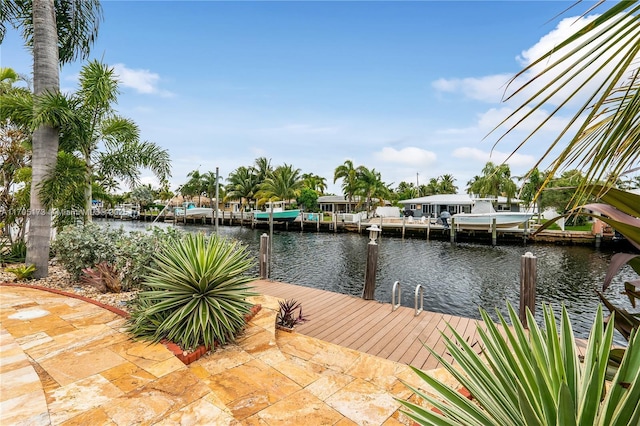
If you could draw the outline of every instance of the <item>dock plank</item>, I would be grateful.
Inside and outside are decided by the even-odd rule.
[[[423,342],[437,350],[439,354],[445,356],[445,347],[441,337],[440,331],[445,329],[445,322],[449,321],[454,327],[460,324],[460,333],[472,339],[475,334],[470,327],[474,320],[425,311],[418,316],[414,315],[414,308],[400,307],[393,312],[390,304],[376,301],[368,301],[357,297],[301,286],[273,281],[259,280],[253,283],[257,292],[284,299],[294,298],[302,303],[304,313],[311,320],[296,327],[297,332],[346,347],[427,370],[438,367],[438,363],[424,346]]]

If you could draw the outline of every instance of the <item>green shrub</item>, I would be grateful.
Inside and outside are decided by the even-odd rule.
[[[527,312],[528,323],[531,327],[528,333],[522,326],[515,311],[508,305],[511,327],[498,312],[502,328],[498,329],[486,312],[480,310],[485,324],[477,328],[482,341],[482,358],[452,327],[453,339],[443,336],[456,367],[429,349],[442,364],[473,396],[472,402],[436,379],[417,369],[412,368],[438,395],[432,396],[412,388],[417,395],[438,409],[440,414],[408,401],[399,401],[410,410],[405,413],[419,424],[430,425],[583,425],[640,425],[640,410],[637,405],[640,398],[640,353],[636,336],[632,334],[623,358],[613,380],[608,384],[605,379],[613,337],[614,321],[609,321],[605,329],[602,308],[598,308],[583,361],[579,358],[567,311],[563,306],[559,329],[551,308],[544,306],[544,332],[538,327],[531,312]]]
[[[247,249],[238,242],[214,235],[208,238],[200,234],[186,234],[159,253],[156,258],[156,267],[149,269],[149,275],[143,284],[150,289],[140,293],[138,302],[128,323],[128,329],[136,338],[158,342],[166,338],[186,349],[193,349],[202,344],[212,348],[215,342],[222,344],[234,339],[236,334],[245,326],[244,316],[250,312],[251,304],[246,299],[254,294],[247,284],[257,278],[245,275],[254,265],[255,260],[249,257]]]
[[[91,268],[100,263],[105,262],[110,265],[115,264],[118,243],[125,233],[122,229],[118,229],[104,228],[92,223],[83,225],[67,227],[57,235],[56,240],[53,242],[52,247],[59,261],[62,265],[72,276],[76,280],[80,278],[83,269],[87,268]]]
[[[179,239],[181,232],[173,228],[169,228],[163,229],[159,227],[151,227],[144,231],[136,231],[122,236],[116,243],[116,252],[114,268],[119,274],[123,291],[128,291],[142,288],[142,283],[148,274],[149,268],[154,268],[155,262],[156,254],[160,252],[173,241]]]
[[[107,265],[116,273],[121,282],[121,291],[129,291],[140,288],[149,268],[154,266],[155,255],[180,235],[180,231],[173,228],[163,229],[159,227],[151,227],[144,231],[138,231],[127,233],[121,228],[117,229],[106,228],[90,223],[90,224],[67,227],[59,234],[52,246],[61,264],[75,279],[79,279],[83,274],[83,270],[94,269],[100,264]]]

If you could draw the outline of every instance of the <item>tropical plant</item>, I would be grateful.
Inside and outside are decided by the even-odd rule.
[[[82,275],[83,269],[93,267],[102,262],[112,265],[116,262],[118,241],[124,236],[124,232],[122,228],[117,229],[103,228],[96,224],[90,223],[85,225],[75,226],[70,226],[61,231],[52,245],[53,252],[55,252],[59,262],[72,276],[76,281]]]
[[[392,191],[388,187],[382,180],[381,174],[374,169],[370,170],[364,166],[359,166],[357,169],[356,194],[362,196],[366,201],[366,206],[367,216],[370,212],[375,198],[377,198],[377,203],[382,205],[384,198],[389,197]]]
[[[241,204],[241,209],[243,213],[246,207],[254,201],[256,192],[258,191],[258,177],[253,169],[241,166],[229,175],[227,181],[230,183],[226,186],[227,198],[233,200],[239,200]],[[245,216],[241,215],[241,226]]]
[[[301,303],[293,299],[279,300],[279,309],[276,318],[276,324],[282,327],[292,329],[297,325],[302,323],[308,321],[307,317],[303,316]]]
[[[259,186],[259,189],[256,195],[258,199],[258,204],[263,204],[268,201],[283,201],[286,203],[296,198],[299,194],[303,186],[303,182],[300,177],[300,169],[296,169],[291,165],[286,164],[277,167]]]
[[[527,143],[551,121],[575,104],[579,105],[571,118],[561,120],[567,123],[536,163],[536,168],[551,155],[559,152],[551,161],[548,177],[553,177],[559,170],[573,167],[584,171],[584,177],[577,186],[575,206],[581,202],[589,184],[605,180],[604,190],[614,186],[619,177],[637,168],[640,154],[640,140],[637,136],[637,108],[640,97],[640,71],[637,61],[640,44],[640,6],[637,0],[618,2],[600,2],[587,13],[604,3],[613,5],[601,14],[593,16],[582,25],[576,24],[576,30],[564,40],[554,44],[553,48],[540,56],[511,79],[505,101],[511,100],[530,91],[533,93],[492,131],[504,129],[496,144],[523,125],[534,129],[519,145],[515,152]],[[535,117],[544,117],[536,122]]]
[[[0,10],[0,44],[4,37],[7,23],[16,28],[22,29],[26,44],[32,47],[34,59],[33,71],[34,81],[34,95],[39,98],[59,92],[59,65],[70,62],[78,57],[85,58],[96,37],[102,10],[97,0],[26,0],[10,1],[2,0]],[[58,147],[58,129],[46,122],[42,121],[36,123],[32,139],[33,158],[32,162],[33,174],[30,197],[28,263],[36,265],[35,278],[42,278],[48,276],[48,265],[51,229],[51,216],[40,199],[38,191],[40,185],[55,164]]]
[[[480,310],[485,325],[476,327],[483,343],[482,356],[478,354],[453,327],[449,327],[453,337],[443,336],[446,346],[454,361],[455,366],[429,348],[431,352],[451,375],[472,394],[473,402],[425,372],[412,368],[435,392],[436,396],[411,388],[420,398],[436,408],[438,412],[409,401],[399,401],[407,410],[406,414],[420,424],[429,425],[582,425],[623,426],[640,424],[638,402],[640,395],[640,351],[636,334],[632,335],[626,352],[612,381],[606,383],[607,360],[612,349],[613,329],[612,322],[605,326],[601,306],[597,310],[588,341],[584,361],[580,359],[568,313],[563,305],[559,328],[551,307],[543,306],[545,330],[540,329],[530,311],[526,311],[530,330],[524,329],[514,309],[508,304],[511,326],[496,309],[501,327],[496,326],[485,310]]]
[[[306,173],[302,174],[301,178],[303,182],[303,186],[310,189],[314,191],[319,195],[322,195],[326,189],[326,178],[316,175],[312,173]]]
[[[347,206],[347,213],[349,213],[353,198],[357,191],[357,177],[358,173],[351,160],[346,160],[343,164],[337,167],[334,172],[334,183],[336,183],[338,179],[342,179],[342,190],[348,201]]]
[[[494,197],[505,196],[509,200],[515,196],[517,191],[517,187],[511,176],[510,167],[506,164],[495,165],[493,162],[487,162],[482,171],[482,175],[474,177],[472,181],[469,182],[467,190],[468,194],[477,194],[481,197]]]
[[[2,265],[6,264],[21,263],[25,261],[27,248],[26,243],[22,240],[18,240],[11,242],[2,242],[2,245],[0,245],[0,264]]]
[[[5,272],[13,273],[19,281],[24,280],[28,280],[33,278],[33,275],[36,269],[35,265],[27,264],[29,265],[19,265],[5,268]]]
[[[245,273],[254,266],[254,260],[249,257],[246,248],[236,241],[226,239],[214,234],[208,238],[201,234],[188,234],[170,245],[156,257],[157,266],[150,270],[144,285],[149,289],[139,294],[139,300],[128,323],[128,329],[136,338],[157,342],[167,338],[185,349],[192,349],[202,344],[212,348],[215,343],[224,344],[233,339],[245,325],[244,316],[250,312],[251,304],[246,298],[255,295],[247,285],[256,278]]]

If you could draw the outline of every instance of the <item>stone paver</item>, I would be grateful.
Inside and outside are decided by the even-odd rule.
[[[264,307],[251,321],[236,342],[219,349],[186,366],[161,344],[152,345],[131,340],[123,328],[125,320],[116,314],[89,303],[66,296],[28,288],[0,286],[0,425],[72,425],[93,424],[116,425],[292,425],[379,425],[412,424],[399,410],[400,405],[395,398],[407,399],[413,395],[403,382],[424,390],[424,384],[407,366],[298,334],[279,331],[274,328],[278,300],[267,296],[256,296],[252,301]]]

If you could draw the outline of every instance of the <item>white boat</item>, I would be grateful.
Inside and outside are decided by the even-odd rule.
[[[195,203],[189,202],[187,203],[183,203],[183,207],[179,207],[174,210],[174,214],[179,217],[182,217],[186,215],[187,218],[213,218],[213,208],[201,207],[196,207]]]
[[[470,213],[459,213],[452,216],[454,223],[457,228],[467,229],[490,230],[494,219],[495,219],[497,229],[504,229],[515,228],[527,221],[535,215],[533,213],[504,211],[496,212],[492,205],[492,201],[487,199],[477,199],[473,205]]]

